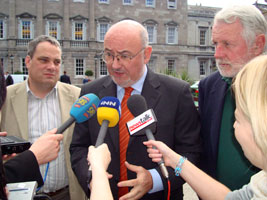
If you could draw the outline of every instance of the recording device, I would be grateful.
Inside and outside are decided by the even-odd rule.
[[[97,106],[99,103],[99,98],[94,94],[91,93],[89,94],[84,95],[77,100],[75,102],[72,107],[70,111],[70,118],[60,126],[57,130],[56,134],[62,133],[73,123],[76,121],[77,123],[81,123],[87,120],[93,116],[96,112],[97,108]]]
[[[95,147],[97,147],[102,144],[104,143],[104,139],[106,135],[108,126],[109,127],[113,127],[116,126],[120,118],[120,113],[119,106],[120,108],[120,103],[118,99],[114,97],[106,97],[102,98],[98,106],[97,111],[97,118],[98,122],[101,126],[96,142]],[[87,176],[87,180],[88,188],[91,180],[92,174],[90,164]]]
[[[128,99],[127,104],[128,108],[135,118],[126,124],[129,132],[131,136],[146,135],[149,141],[150,140],[155,140],[153,133],[154,132],[156,131],[156,126],[157,120],[155,115],[153,109],[147,109],[147,104],[145,99],[142,95],[134,94]],[[167,178],[169,177],[168,172],[164,164],[164,162],[162,158],[161,160],[158,164],[164,177]],[[156,146],[152,148],[156,149]]]
[[[0,137],[0,142],[2,153],[3,155],[15,153],[20,153],[24,151],[29,149],[31,145],[31,143],[30,142],[18,137],[14,136],[8,136],[4,137]]]

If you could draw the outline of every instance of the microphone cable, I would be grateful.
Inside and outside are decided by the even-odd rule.
[[[43,180],[43,182],[44,184],[36,189],[36,194],[44,185],[46,180],[49,167],[50,163],[49,161],[47,164],[47,165],[45,173]]]
[[[169,178],[167,178],[168,187],[167,200],[170,200],[170,196],[171,186]]]

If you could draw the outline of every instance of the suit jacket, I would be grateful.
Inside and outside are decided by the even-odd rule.
[[[13,158],[4,163],[4,170],[7,183],[23,182],[32,181],[37,181],[39,187],[43,185],[43,181],[42,176],[40,172],[38,163],[35,156],[34,155],[30,150],[28,150],[19,154]],[[1,161],[2,163],[2,157],[1,159],[0,157]]]
[[[203,170],[211,176],[215,177],[216,173],[218,150],[219,139],[220,131],[224,101],[227,90],[227,83],[221,79],[223,78],[218,71],[208,77],[200,81],[199,86],[199,110],[201,122],[201,135],[203,142],[203,153],[200,160],[201,164],[200,165]]]
[[[71,84],[70,77],[67,75],[61,75],[60,80],[62,82],[66,83]]]
[[[201,149],[201,145],[199,133],[200,127],[198,114],[194,105],[188,84],[183,81],[163,75],[157,74],[149,70],[143,86],[142,94],[146,99],[148,107],[153,109],[158,120],[157,129],[155,136],[156,140],[162,141],[177,152],[185,156],[194,163],[198,160]],[[97,117],[94,116],[86,122],[80,124],[76,124],[75,127],[72,142],[70,147],[72,167],[82,187],[89,197],[89,191],[86,184],[87,178],[88,164],[86,159],[89,145],[95,145],[100,127],[97,121]],[[112,159],[108,169],[109,173],[113,174],[113,178],[110,180],[110,184],[114,199],[118,199],[118,191],[117,184],[119,181],[120,168],[119,143],[119,134],[118,125],[112,128],[109,128],[104,141],[108,145]],[[142,143],[147,140],[146,136],[130,137],[126,158],[129,163],[149,169],[155,168],[162,177],[160,170],[157,164],[153,162],[148,156],[146,147]],[[100,99],[106,96],[117,96],[116,86],[109,75],[89,83],[82,87],[81,95],[88,93],[95,93]],[[169,168],[169,172],[171,184],[171,199],[182,199],[182,186],[184,182],[180,177],[175,177],[173,170]],[[152,194],[147,194],[141,199],[164,199],[164,191],[160,191]],[[136,174],[128,170],[128,179],[132,179],[136,178]],[[163,184],[166,192],[167,184],[162,176]]]
[[[14,135],[28,140],[28,119],[27,115],[28,111],[28,107],[26,87],[26,80],[24,82],[7,87],[7,97],[2,109],[1,114],[1,131],[7,131],[8,135]],[[68,84],[57,82],[58,91],[62,122],[64,122],[69,118],[69,114],[72,104],[78,99],[80,92],[80,88]],[[84,198],[85,196],[81,189],[73,172],[71,168],[70,159],[70,155],[68,150],[72,137],[74,125],[73,125],[65,131],[63,140],[65,152],[65,158],[67,169],[69,181],[69,187],[70,191],[71,199],[75,200]]]

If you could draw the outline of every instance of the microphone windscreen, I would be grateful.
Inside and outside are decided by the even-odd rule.
[[[120,108],[120,103],[118,99],[114,97],[103,97],[99,103],[97,111],[97,119],[99,124],[102,125],[102,121],[105,120],[109,121],[109,127],[115,127],[118,122],[120,118],[120,113],[119,106]]]
[[[148,110],[147,105],[145,98],[141,95],[137,94],[133,94],[128,100],[127,102],[127,106],[130,111],[135,117],[143,113],[147,110]]]
[[[93,116],[96,112],[97,108],[97,104],[98,106],[100,99],[94,94],[91,93],[89,94],[84,95],[77,100],[76,101],[73,105],[70,111],[70,115],[75,119],[77,123],[81,123],[87,120]]]

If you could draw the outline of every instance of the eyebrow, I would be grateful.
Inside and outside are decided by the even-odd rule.
[[[130,53],[133,53],[127,50],[123,50],[121,51],[117,51],[118,54],[128,53],[132,54]],[[113,51],[107,48],[105,48],[104,51],[108,51],[113,52]]]

